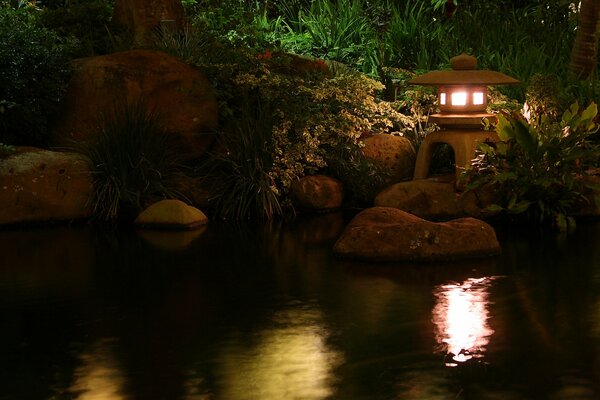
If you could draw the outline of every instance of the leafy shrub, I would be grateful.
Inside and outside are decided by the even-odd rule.
[[[223,133],[226,148],[244,150],[223,152],[209,162],[219,166],[227,162],[238,167],[204,167],[203,170],[231,170],[240,176],[239,181],[263,183],[254,187],[268,187],[283,209],[292,183],[303,176],[325,170],[332,162],[331,170],[342,176],[365,175],[361,182],[367,182],[373,174],[373,167],[356,156],[359,139],[363,136],[385,132],[411,129],[414,121],[397,112],[392,104],[377,100],[374,93],[383,89],[383,85],[341,64],[265,50],[259,54],[237,50],[231,58],[226,50],[222,55],[229,63],[202,65],[211,77],[222,105],[220,114],[228,120],[238,121],[239,127]],[[255,205],[273,203],[264,188],[260,192],[267,200],[258,202],[250,198],[252,191],[238,189],[248,197],[223,195],[218,199],[230,203],[216,208],[236,211],[220,213],[231,218],[247,218],[246,212],[262,217],[279,213],[278,206],[266,207]],[[257,108],[270,116],[256,115],[247,104],[262,104]],[[352,158],[335,165],[337,154],[351,154]],[[244,162],[240,160],[260,160],[261,171],[257,171],[257,164]],[[245,122],[249,115],[254,124]],[[272,152],[267,161],[266,149]],[[263,212],[266,208],[274,211]]]
[[[530,81],[526,93],[525,111],[527,118],[537,120],[544,116],[554,121],[558,121],[560,110],[564,109],[566,100],[561,92],[561,85],[556,75],[547,75],[535,74]]]
[[[108,0],[97,0],[89,1],[75,0],[61,6],[47,9],[40,15],[40,22],[42,26],[54,30],[60,37],[73,37],[79,39],[79,46],[76,56],[81,57],[107,53],[111,51],[110,37],[108,27],[112,16],[113,2]]]
[[[407,125],[411,125],[413,121],[399,113],[389,103],[378,101],[374,96],[376,91],[383,89],[383,85],[361,74],[344,72],[340,70],[338,75],[326,77],[328,69],[321,69],[327,65],[321,61],[299,61],[284,54],[276,54],[270,62],[262,64],[258,70],[252,73],[241,73],[235,77],[235,83],[240,90],[252,91],[261,98],[269,100],[275,112],[274,128],[273,135],[275,156],[271,173],[278,195],[285,195],[293,182],[300,177],[317,172],[327,166],[326,154],[341,143],[356,144],[361,137],[373,134],[405,129]]]
[[[153,201],[165,198],[181,198],[182,196],[171,187],[171,179],[178,175],[182,166],[176,153],[170,146],[169,135],[162,125],[158,113],[149,111],[143,100],[129,104],[116,106],[112,113],[103,117],[98,132],[82,145],[81,151],[91,159],[94,179],[94,215],[99,219],[108,221],[116,219],[121,216],[129,217]]]
[[[545,117],[535,120],[527,121],[522,115],[515,113],[508,116],[499,115],[496,129],[501,141],[493,144],[482,144],[480,153],[473,164],[473,168],[469,173],[471,181],[467,187],[476,188],[485,185],[493,185],[504,195],[504,204],[493,205],[493,210],[520,215],[531,220],[556,224],[562,230],[575,221],[568,216],[577,201],[582,200],[581,187],[576,178],[588,168],[597,165],[600,154],[600,148],[592,139],[598,128],[593,121],[597,114],[597,106],[593,104],[581,111],[578,105],[574,104],[564,113],[560,122],[553,122]]]
[[[28,9],[14,9],[0,6],[0,69],[0,138],[0,142],[7,144],[42,146],[46,144],[48,136],[48,128],[51,122],[51,118],[56,112],[58,104],[65,92],[69,74],[68,62],[75,43],[70,40],[61,40],[53,31],[38,27],[33,11]]]
[[[251,0],[226,0],[217,2],[209,0],[197,0],[192,7],[188,7],[189,12],[196,14],[191,17],[193,25],[205,34],[224,39],[230,46],[257,49],[274,44],[275,38],[283,28],[277,18],[271,19],[267,9],[267,2]]]

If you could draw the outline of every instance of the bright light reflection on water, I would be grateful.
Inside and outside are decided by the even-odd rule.
[[[217,360],[221,387],[217,394],[219,398],[230,399],[321,399],[328,398],[333,395],[334,369],[344,361],[341,353],[331,348],[327,342],[329,333],[323,323],[321,312],[315,309],[291,308],[278,312],[274,317],[273,326],[262,331],[255,336],[243,339],[237,336],[227,342]]]
[[[472,278],[460,283],[440,285],[433,290],[436,298],[436,304],[433,310],[433,322],[435,326],[435,335],[441,351],[447,353],[446,365],[454,367],[459,364],[475,358],[482,358],[493,332],[488,323],[489,288],[493,277],[485,277],[483,278]]]
[[[68,391],[76,395],[78,400],[124,400],[128,398],[123,393],[125,382],[124,374],[114,356],[112,347],[113,343],[109,340],[103,339],[93,344],[90,349],[79,356],[81,364],[75,371],[75,379],[73,384]]]

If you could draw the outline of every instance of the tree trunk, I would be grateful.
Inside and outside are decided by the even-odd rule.
[[[582,0],[581,5],[575,42],[572,51],[570,65],[569,69],[581,79],[587,79],[592,75],[597,63],[598,31],[600,27],[600,0]]]
[[[183,28],[184,20],[183,8],[180,0],[117,0],[114,11],[113,21],[128,28],[132,34],[136,45],[143,46],[151,43],[152,37],[159,29],[180,30]]]

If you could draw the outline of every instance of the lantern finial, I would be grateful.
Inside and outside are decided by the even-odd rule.
[[[450,63],[453,70],[477,70],[477,61],[476,57],[472,56],[463,53],[450,59]]]

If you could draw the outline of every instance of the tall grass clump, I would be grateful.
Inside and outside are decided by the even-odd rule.
[[[250,219],[267,220],[282,215],[283,211],[270,173],[273,167],[275,150],[272,133],[273,129],[272,112],[271,105],[255,96],[251,97],[246,95],[237,111],[232,126],[220,136],[220,144],[217,151],[213,152],[200,168],[199,172],[210,193],[214,193],[210,207],[216,216],[223,219],[236,220]]]
[[[138,100],[130,103],[117,105],[112,112],[102,118],[98,132],[84,143],[81,150],[91,160],[94,183],[93,212],[96,218],[107,221],[113,221],[121,217],[130,218],[153,201],[169,198],[182,198],[169,182],[180,173],[182,166],[175,150],[170,144],[169,134],[163,126],[157,113],[149,110],[144,101]]]
[[[295,7],[297,15],[291,15],[292,6],[284,7],[288,14],[288,20],[286,20],[287,34],[281,40],[282,47],[287,50],[310,54],[315,57],[342,62],[366,73],[375,73],[375,66],[368,64],[376,48],[376,33],[370,20],[367,16],[368,2],[364,0],[335,0],[333,1],[314,1],[307,7]]]
[[[445,42],[453,27],[440,18],[435,18],[431,5],[427,3],[413,1],[397,5],[392,8],[392,15],[387,26],[383,37],[385,49],[389,53],[388,58],[391,66],[408,69],[428,70],[439,68],[442,64],[447,63],[450,55]]]

